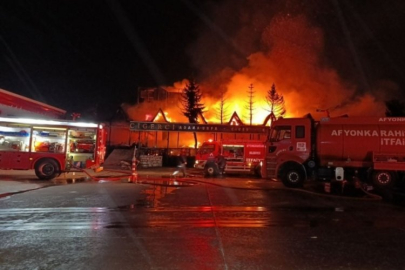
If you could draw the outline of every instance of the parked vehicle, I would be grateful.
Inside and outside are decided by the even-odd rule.
[[[306,179],[312,178],[327,181],[359,181],[381,189],[391,187],[400,181],[404,181],[405,169],[405,118],[373,117],[354,117],[326,118],[316,121],[310,117],[298,118],[280,119],[273,122],[268,140],[266,144],[266,155],[262,170],[263,178],[280,178],[286,187],[301,187]]]
[[[261,164],[264,159],[265,144],[261,141],[247,140],[224,140],[222,141],[208,141],[203,143],[196,153],[196,159],[194,167],[200,169],[204,170],[204,174],[211,177],[216,176],[223,172],[226,173],[253,173],[260,177],[261,169]],[[225,158],[225,162],[221,162],[221,158]],[[221,164],[225,164],[225,168],[221,168]],[[219,160],[220,166],[217,165]]]
[[[0,117],[0,169],[14,169],[23,170],[34,169],[38,178],[48,180],[57,176],[73,167],[80,168],[97,168],[104,162],[105,150],[105,131],[102,124],[70,121],[14,118]]]

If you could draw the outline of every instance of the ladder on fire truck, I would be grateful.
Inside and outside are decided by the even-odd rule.
[[[276,161],[276,157],[272,156],[267,156],[265,157],[266,167],[266,178],[270,179],[271,178],[277,179],[276,170],[277,163]]]

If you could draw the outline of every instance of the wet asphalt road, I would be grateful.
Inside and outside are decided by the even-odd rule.
[[[173,181],[163,178],[155,178],[142,183],[127,183],[119,181],[91,181],[59,182],[42,188],[0,198],[0,269],[405,269],[405,222],[404,207],[373,199],[332,197],[296,190],[285,189],[276,184],[269,189],[253,184],[247,186],[227,187],[221,186],[221,181],[208,183],[203,179],[193,178],[188,181]]]

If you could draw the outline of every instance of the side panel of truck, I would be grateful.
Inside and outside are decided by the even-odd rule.
[[[349,123],[345,125],[336,125],[330,124],[326,125],[320,124],[317,131],[317,153],[320,158],[321,164],[325,166],[328,161],[334,160],[341,161],[347,160],[360,161],[372,161],[372,157],[373,153],[405,153],[405,126],[394,125],[374,124],[376,125],[367,124],[361,125]]]
[[[340,181],[361,177],[363,181],[366,181],[380,187],[392,186],[398,180],[403,179],[405,168],[405,118],[371,117],[343,117],[322,119],[319,123],[309,118],[302,118],[280,119],[273,123],[270,139],[266,144],[267,149],[266,156],[266,177],[280,177],[287,186],[296,187],[300,186],[309,174],[323,180],[333,179]],[[308,121],[312,121],[309,136],[305,136],[307,145],[309,137],[311,137],[311,151],[306,159],[300,152],[294,152],[294,145],[298,142],[294,136],[280,139],[280,135],[289,129],[293,130],[300,125],[307,125]]]
[[[265,146],[263,142],[258,141],[228,140],[229,141],[213,142],[205,142],[200,148],[196,156],[196,161],[195,168],[204,169],[208,159],[214,159],[221,155],[225,158],[226,162],[225,172],[234,173],[253,172],[255,169],[260,171],[258,167],[264,159],[265,151]]]

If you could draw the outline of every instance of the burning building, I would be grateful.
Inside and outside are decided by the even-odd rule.
[[[195,69],[199,71],[195,79],[202,89],[205,109],[204,116],[208,123],[218,123],[222,121],[218,115],[218,111],[223,105],[229,118],[225,122],[229,121],[232,114],[236,113],[243,123],[248,123],[252,120],[253,125],[263,125],[271,112],[266,101],[266,95],[274,83],[279,93],[284,97],[286,111],[285,117],[303,116],[309,113],[316,118],[325,117],[324,110],[332,116],[347,115],[357,115],[382,116],[385,111],[384,101],[395,95],[398,88],[394,83],[375,83],[372,88],[365,89],[348,80],[329,60],[326,49],[325,32],[314,20],[308,19],[308,14],[319,12],[316,7],[309,5],[304,7],[302,1],[270,1],[260,0],[253,3],[246,1],[221,1],[207,16],[207,27],[203,27],[199,35],[188,51]],[[141,103],[134,106],[126,106],[125,110],[132,120],[145,122],[145,116],[153,114],[160,108],[172,122],[186,123],[187,119],[182,114],[176,94],[185,87],[187,80],[175,82],[172,86],[160,86],[167,92],[156,90],[141,94],[151,103]],[[249,86],[253,86],[254,97],[253,108],[249,108]],[[346,58],[347,63],[352,63],[354,59]],[[192,141],[190,138],[183,141]]]

